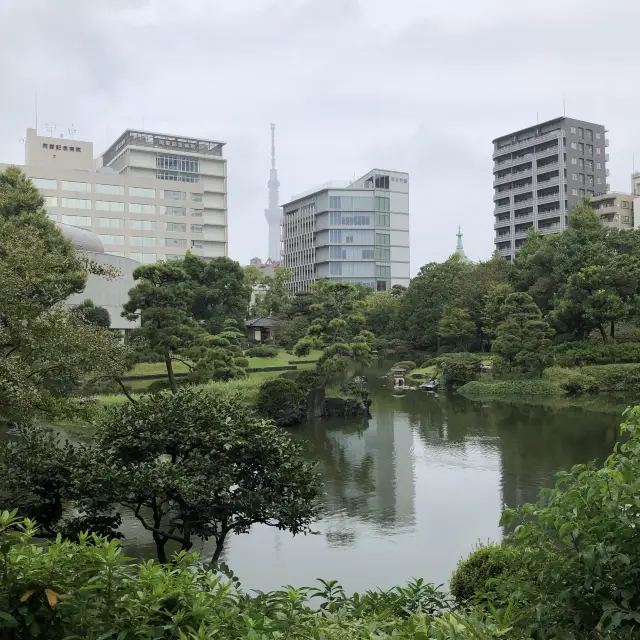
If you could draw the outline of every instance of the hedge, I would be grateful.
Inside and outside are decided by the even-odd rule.
[[[547,380],[535,379],[537,380],[511,380],[492,382],[471,381],[458,389],[458,393],[470,399],[489,399],[493,398],[498,399],[504,398],[513,399],[525,399],[533,397],[555,397],[563,395],[563,390],[558,384]]]
[[[279,353],[278,349],[271,347],[259,345],[245,351],[245,357],[263,357],[267,358],[276,357]]]
[[[559,345],[554,348],[555,361],[558,366],[567,367],[586,365],[618,364],[627,363],[640,363],[640,343],[627,343],[592,341],[570,342]]]

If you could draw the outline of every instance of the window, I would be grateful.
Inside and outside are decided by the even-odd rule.
[[[95,189],[97,193],[113,195],[124,195],[124,186],[119,185],[95,184]]]
[[[581,138],[585,137],[584,136],[584,131],[582,127],[578,127],[578,136]]]
[[[91,209],[91,200],[85,199],[66,198],[62,198],[62,207],[66,208],[87,209]]]
[[[71,191],[87,192],[91,192],[91,184],[86,182],[66,181],[62,181],[62,190]]]
[[[576,180],[577,182],[578,178],[578,174],[576,173],[572,173],[572,180]]]
[[[390,211],[390,198],[386,197],[381,197],[375,196],[375,207],[376,211]]]
[[[587,140],[592,141],[593,139],[593,131],[590,129],[586,129],[586,136]]]
[[[581,188],[580,190],[579,188],[579,195],[580,197],[584,197],[585,195],[585,189]]]
[[[597,162],[596,165],[596,169],[600,170],[602,169],[602,165],[601,162]]]
[[[191,243],[191,247],[193,248],[202,249],[203,247],[203,242],[201,241],[192,240]]]
[[[163,190],[163,198],[173,200],[185,200],[186,196],[185,192],[181,191]]]
[[[594,195],[594,191],[592,190],[587,190],[587,194],[588,196],[592,196]]]
[[[578,143],[578,150],[580,154],[583,154],[584,152],[584,143]]]
[[[162,215],[181,217],[186,216],[186,209],[183,207],[165,206],[161,206],[160,211]]]
[[[621,204],[622,208],[629,208],[629,202],[627,201],[622,201]]]
[[[585,175],[583,174],[579,174],[579,180],[580,184],[585,184]]]
[[[358,260],[374,260],[374,246],[330,246],[330,258],[335,259]]]
[[[97,210],[105,211],[122,212],[125,210],[124,203],[120,202],[104,201],[98,200],[95,204]]]
[[[182,232],[182,233],[186,232],[186,225],[187,224],[183,223],[165,222],[165,231],[170,232]]]
[[[570,128],[570,133],[572,134],[576,134],[577,132],[576,127],[572,126]]]
[[[186,248],[187,244],[187,240],[183,238],[164,238],[164,246],[169,247],[182,248]]]
[[[628,216],[623,216],[623,222],[628,223],[629,223],[630,219],[630,217]]]
[[[151,214],[155,214],[156,210],[155,205],[133,203],[129,203],[128,208],[129,206],[129,212],[134,213]]]
[[[377,246],[379,247],[375,247],[375,259],[381,261],[390,261],[390,247],[381,247]]]
[[[123,228],[123,219],[118,218],[114,218],[98,217],[97,222],[98,226],[104,228]]]
[[[124,236],[122,235],[99,234],[101,241],[105,244],[120,245],[124,245]]]
[[[586,159],[586,169],[589,171],[593,171],[593,167],[594,165],[593,160]]]
[[[163,180],[179,182],[194,183],[199,183],[199,174],[192,174],[182,173],[171,171],[157,170],[156,175],[157,180]]]
[[[388,280],[377,280],[376,283],[376,290],[379,292],[384,292],[390,290],[391,286],[391,282],[390,279]]]
[[[76,226],[86,227],[90,227],[92,223],[91,216],[62,215],[61,221],[65,224]]]
[[[376,278],[391,278],[391,267],[387,265],[376,265],[375,272]]]
[[[577,158],[573,157],[571,159],[571,164],[576,165],[577,163]]]
[[[140,236],[133,236],[129,238],[129,244],[132,246],[137,246],[156,247],[156,237]]]
[[[596,155],[601,155],[601,151],[602,151],[600,147],[596,147]]]
[[[156,167],[159,169],[166,169],[183,172],[193,172],[197,173],[199,170],[199,163],[197,159],[183,156],[165,155],[158,155],[156,159]]]
[[[147,188],[129,187],[128,192],[130,197],[131,196],[149,198],[156,198],[156,189]]]
[[[199,224],[191,224],[190,229],[191,233],[202,234],[203,232],[203,225]]]
[[[579,167],[580,169],[584,169],[585,167],[585,163],[583,158],[580,158],[579,161]]]
[[[344,225],[353,226],[368,226],[373,225],[373,214],[359,214],[336,211],[331,211],[329,215],[331,225],[336,225],[340,226]]]
[[[571,149],[572,149],[576,150],[577,148],[577,143],[575,142],[571,142]]]
[[[602,185],[602,179],[601,177],[597,177],[596,180],[596,184],[600,185],[601,183]]]
[[[587,155],[593,155],[593,145],[588,144],[587,143],[586,148]]]
[[[155,229],[155,222],[150,220],[146,220],[128,219],[128,227],[135,230],[154,231]]]
[[[201,209],[190,208],[190,216],[193,217],[202,217],[203,215],[203,210]]]
[[[390,245],[390,234],[388,233],[376,233],[375,236],[375,244],[378,245]]]
[[[57,196],[44,196],[43,198],[45,206],[46,207],[57,207]]]
[[[594,176],[592,175],[588,175],[587,178],[587,185],[593,186],[594,184]]]
[[[110,255],[121,257],[125,257],[125,256],[124,252],[110,251],[106,251],[105,254]]]
[[[157,262],[157,255],[154,253],[143,253],[129,252],[128,257],[142,264],[152,264]]]
[[[385,189],[389,189],[389,176],[380,175],[376,175],[375,178],[375,188]]]
[[[367,210],[372,211],[374,207],[374,196],[329,196],[329,207],[333,209],[360,210]]]
[[[191,193],[191,200],[195,202],[202,202],[202,194],[200,193]]]
[[[33,178],[31,180],[34,186],[39,189],[50,189],[57,190],[57,180],[53,179]]]
[[[598,140],[602,139],[601,138],[601,133],[599,132],[595,132],[595,138]]]
[[[572,195],[576,196],[578,195],[578,191],[577,188],[573,188],[572,191]]]
[[[361,276],[365,276],[374,277],[375,263],[371,262],[330,262],[330,275]]]
[[[337,230],[332,229],[329,233],[330,237],[330,242],[336,244],[365,244],[374,245],[374,230],[357,230],[353,229]]]
[[[376,213],[376,227],[390,227],[390,214],[386,213]]]

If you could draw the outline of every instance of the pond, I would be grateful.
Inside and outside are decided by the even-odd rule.
[[[514,505],[535,500],[540,488],[552,486],[555,472],[594,459],[601,461],[609,454],[619,435],[620,416],[571,408],[557,409],[523,405],[473,403],[460,397],[413,391],[396,398],[380,378],[382,368],[368,372],[372,398],[371,419],[336,419],[308,424],[291,430],[293,437],[303,442],[309,459],[317,460],[324,482],[324,517],[315,525],[316,535],[296,536],[263,526],[256,526],[249,534],[230,538],[222,559],[229,564],[246,589],[273,589],[289,584],[296,586],[312,585],[316,578],[337,579],[348,591],[390,587],[420,576],[433,583],[446,583],[457,562],[480,541],[499,540],[502,535],[499,520],[503,504]],[[124,517],[125,549],[130,555],[154,558],[155,547],[136,519]],[[211,556],[211,545],[196,544],[196,550]]]

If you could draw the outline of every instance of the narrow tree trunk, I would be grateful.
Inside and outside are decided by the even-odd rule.
[[[226,532],[220,536],[222,537],[216,539],[216,546],[211,562],[211,567],[215,567],[217,564],[224,547],[225,537],[226,539]]]
[[[177,385],[175,379],[171,357],[165,358],[165,362],[169,379],[170,387],[171,390],[174,394],[177,393]]]
[[[135,403],[136,403],[136,401],[130,394],[126,388],[126,387],[122,381],[119,377],[116,377],[115,379],[124,394],[130,402]]]
[[[602,324],[599,324],[598,327],[602,338],[605,343],[607,342],[607,338],[606,333]]]
[[[612,320],[611,319],[610,326],[610,337],[613,339],[611,340],[615,339],[615,322]]]
[[[167,564],[167,558],[165,548],[165,546],[167,539],[160,535],[154,532],[153,534],[153,538],[156,545],[156,549],[158,561],[162,564]]]

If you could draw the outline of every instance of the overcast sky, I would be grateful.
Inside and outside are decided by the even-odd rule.
[[[267,255],[267,227],[264,215],[270,159],[269,122],[277,123],[277,158],[282,204],[293,194],[328,180],[348,180],[376,167],[410,172],[411,244],[412,275],[426,262],[445,259],[455,248],[457,224],[462,224],[465,249],[472,259],[488,259],[493,249],[492,138],[562,114],[563,94],[568,116],[605,124],[608,130],[612,190],[628,190],[634,152],[640,168],[640,86],[638,79],[640,4],[637,0],[455,0],[449,3],[426,0],[249,0],[0,0],[0,162],[23,162],[23,131],[34,124],[34,94],[38,94],[39,124],[56,123],[58,134],[75,125],[77,139],[92,140],[98,154],[128,127],[225,140],[229,180],[229,256],[245,264],[254,255]]]

